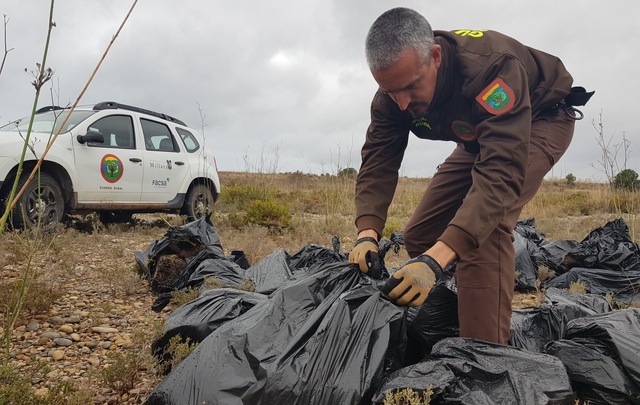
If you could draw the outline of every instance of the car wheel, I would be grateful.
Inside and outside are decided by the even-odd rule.
[[[210,214],[213,210],[214,199],[211,190],[207,186],[200,184],[195,184],[189,191],[186,197],[182,212],[187,216],[189,221],[196,220],[206,215]]]
[[[114,223],[124,223],[131,222],[133,214],[131,211],[99,211],[98,214],[100,221],[105,224]]]
[[[58,182],[51,176],[46,173],[40,173],[39,184],[37,176],[33,178],[17,202],[11,214],[12,222],[14,229],[34,228],[40,226],[42,229],[49,230],[53,229],[62,219],[64,215],[64,202],[62,193]],[[22,189],[27,180],[28,175],[24,175],[20,180],[18,184],[18,190]]]

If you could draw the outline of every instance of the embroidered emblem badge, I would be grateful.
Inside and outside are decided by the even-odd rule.
[[[496,115],[502,114],[509,111],[515,103],[515,98],[513,90],[502,81],[499,77],[490,84],[476,97],[476,101],[481,105],[489,112]]]
[[[459,120],[455,120],[451,125],[451,128],[455,135],[460,139],[464,141],[472,141],[478,138],[475,127],[471,124],[467,122]]]

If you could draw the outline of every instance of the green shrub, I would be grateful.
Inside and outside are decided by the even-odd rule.
[[[266,186],[263,184],[252,183],[240,184],[232,182],[223,187],[220,197],[220,201],[224,203],[238,206],[242,206],[255,200],[268,200],[274,198],[276,194],[275,190]]]
[[[616,175],[613,184],[615,189],[619,190],[623,190],[634,191],[640,189],[640,180],[638,180],[638,173],[631,169],[624,169]]]
[[[571,173],[569,173],[566,177],[567,185],[569,186],[573,186],[575,185],[576,177]]]
[[[358,172],[357,171],[355,168],[349,167],[350,168],[345,168],[338,171],[337,175],[339,176],[337,177],[356,177]]]
[[[247,222],[273,229],[284,229],[289,228],[292,215],[289,207],[271,199],[265,201],[259,200],[255,200],[248,203],[245,209]]]

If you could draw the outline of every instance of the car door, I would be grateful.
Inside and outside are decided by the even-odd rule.
[[[124,114],[112,114],[97,119],[87,127],[87,132],[96,131],[102,134],[105,139],[104,143],[90,142],[82,144],[77,139],[73,139],[74,155],[76,162],[76,174],[75,189],[77,193],[79,204],[115,204],[136,203],[140,201],[143,176],[142,151],[137,148],[132,115]]]
[[[144,156],[144,175],[141,201],[155,203],[168,203],[176,200],[184,182],[188,181],[189,167],[185,151],[181,148],[171,130],[166,124],[144,118],[139,118],[144,138],[145,147]]]

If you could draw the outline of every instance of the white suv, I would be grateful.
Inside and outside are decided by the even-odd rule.
[[[192,221],[210,212],[220,192],[220,185],[215,159],[212,153],[205,148],[204,137],[181,121],[165,114],[113,102],[102,102],[90,107],[74,109],[42,163],[40,177],[34,177],[14,208],[11,217],[14,229],[39,225],[49,229],[62,219],[65,214],[97,211],[103,221],[116,221],[129,219],[133,213],[148,212],[172,212],[184,214]],[[0,127],[0,216],[4,211],[7,198],[16,177],[19,159],[24,147],[30,116]],[[52,106],[39,109],[35,115],[18,191],[22,187],[53,135],[59,130],[69,110]]]

